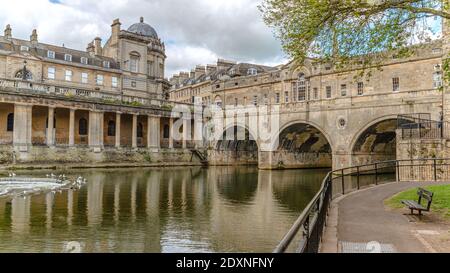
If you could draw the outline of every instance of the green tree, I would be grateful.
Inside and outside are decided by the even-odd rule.
[[[384,58],[394,54],[398,57],[405,57],[412,53],[410,45],[426,42],[440,29],[442,19],[450,19],[449,6],[449,0],[264,0],[260,7],[265,22],[274,29],[282,44],[284,50],[292,59],[301,63],[308,57],[314,57],[326,62],[334,63],[338,67],[357,63],[364,71],[369,67],[380,65]],[[448,69],[449,63],[445,62],[444,66]]]

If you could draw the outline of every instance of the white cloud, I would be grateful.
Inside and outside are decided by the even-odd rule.
[[[85,50],[86,46],[94,37],[99,36],[106,40],[110,34],[110,26],[113,19],[120,18],[124,29],[138,21],[140,16],[144,17],[146,22],[152,25],[166,44],[167,54],[167,75],[180,70],[188,70],[197,64],[214,63],[218,57],[243,62],[254,62],[264,64],[278,64],[285,61],[280,48],[280,43],[273,36],[271,30],[264,25],[257,7],[261,0],[154,0],[150,1],[140,0],[60,0],[60,4],[52,3],[48,0],[17,0],[13,1],[1,0],[0,27],[11,24],[14,37],[28,39],[32,29],[37,28],[40,41],[58,45],[64,44],[68,47]]]

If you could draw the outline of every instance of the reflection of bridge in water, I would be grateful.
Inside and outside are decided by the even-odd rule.
[[[230,168],[149,170],[87,171],[81,174],[88,179],[88,183],[79,191],[70,191],[53,194],[52,193],[25,198],[16,198],[10,201],[0,199],[0,244],[2,251],[61,252],[66,241],[79,241],[84,244],[85,251],[94,252],[147,252],[240,251],[271,251],[298,215],[302,208],[316,192],[323,177],[324,171],[319,174],[306,171],[296,170],[272,172],[268,171],[259,171],[255,168]]]

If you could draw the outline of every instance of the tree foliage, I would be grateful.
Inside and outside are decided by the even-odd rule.
[[[410,45],[426,42],[440,30],[442,19],[450,19],[449,6],[449,0],[264,0],[260,7],[265,22],[275,30],[276,35],[280,38],[284,50],[294,60],[301,62],[307,57],[316,57],[323,61],[333,63],[344,66],[356,61],[364,67],[374,66],[374,62],[381,61],[386,54],[394,54],[398,57],[404,57],[411,54]]]

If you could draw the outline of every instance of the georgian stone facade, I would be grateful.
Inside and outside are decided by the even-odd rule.
[[[176,105],[165,98],[170,85],[164,77],[165,61],[165,47],[154,29],[142,19],[124,31],[118,18],[111,24],[111,35],[106,43],[102,44],[101,38],[96,38],[88,44],[86,51],[81,51],[39,42],[37,31],[33,30],[29,40],[14,38],[11,26],[7,25],[0,39],[0,162],[4,164],[47,164],[58,163],[83,165],[129,163],[144,164],[188,163],[193,161],[191,153],[186,150],[191,144],[186,138],[179,141],[173,140],[173,123],[177,118],[172,115],[170,109]]]

